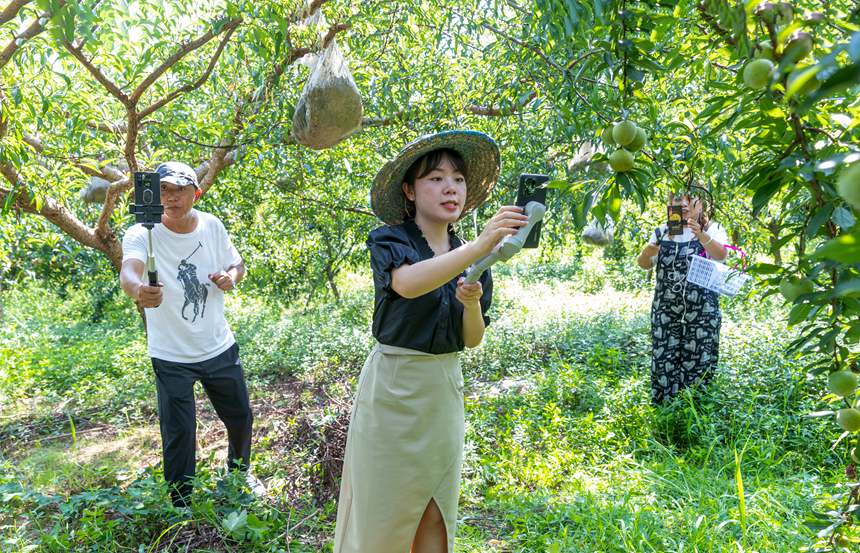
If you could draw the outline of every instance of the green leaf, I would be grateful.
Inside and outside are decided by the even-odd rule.
[[[844,234],[836,238],[829,241],[816,250],[812,257],[818,259],[827,259],[847,264],[851,264],[860,263],[860,234],[854,233]]]
[[[758,214],[767,204],[770,200],[784,185],[784,181],[781,177],[781,175],[776,175],[774,178],[772,175],[771,179],[762,186],[756,190],[752,200],[753,212],[754,214]]]
[[[834,290],[834,295],[839,297],[846,296],[856,296],[860,295],[860,278],[855,278],[846,281],[840,282]]]
[[[780,273],[783,269],[781,266],[772,264],[764,263],[756,263],[750,267],[748,272],[756,274],[773,274]]]
[[[228,534],[234,535],[241,530],[245,529],[247,525],[247,520],[248,516],[247,511],[243,510],[241,512],[233,511],[226,516],[222,521],[222,525]]]
[[[18,194],[17,190],[12,189],[6,196],[2,211],[4,215],[8,213],[12,207]]]
[[[818,210],[811,219],[806,229],[806,235],[810,238],[814,236],[818,231],[831,217],[834,207],[832,204],[827,204]]]
[[[792,73],[793,80],[787,90],[785,97],[787,101],[802,90],[805,85],[810,81],[815,80],[817,74],[822,68],[819,64],[802,70],[797,69],[794,71],[801,71],[795,79]]]
[[[738,500],[738,505],[740,517],[740,521],[742,532],[746,532],[746,523],[747,515],[743,479],[741,469],[741,458],[743,457],[738,455],[737,449],[734,450],[735,462],[735,481]]]
[[[833,95],[849,87],[860,83],[860,60],[837,71],[825,81],[818,90],[809,95],[807,99],[800,108],[802,113],[807,111],[813,104],[819,100]]]
[[[607,204],[606,204],[608,213],[614,221],[618,222],[622,204],[620,192],[617,185],[611,188],[610,193],[607,199]]]
[[[70,42],[74,40],[75,36],[75,14],[70,5],[67,4],[64,8],[62,14],[62,27],[65,40]]]
[[[856,220],[851,210],[843,206],[836,207],[831,218],[832,222],[844,230],[847,230],[855,226]]]
[[[253,514],[249,514],[247,517],[247,528],[258,535],[268,529],[270,525],[267,521],[261,520]]]
[[[808,303],[801,303],[794,306],[789,313],[788,322],[789,327],[793,326],[801,322],[806,320],[813,306]]]
[[[845,341],[851,344],[855,344],[860,342],[860,321],[854,321],[850,326],[848,330],[845,335]]]

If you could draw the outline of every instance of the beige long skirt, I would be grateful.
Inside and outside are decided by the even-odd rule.
[[[448,552],[453,553],[464,440],[463,378],[457,353],[435,355],[404,348],[378,344],[370,354],[362,370],[350,419],[338,508],[334,553],[409,553],[421,517],[432,498],[444,517],[448,540]]]

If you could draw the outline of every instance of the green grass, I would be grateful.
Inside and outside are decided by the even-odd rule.
[[[648,403],[650,293],[603,288],[591,295],[581,292],[582,278],[562,282],[550,271],[541,279],[515,268],[498,274],[495,310],[483,346],[462,355],[467,384],[467,439],[457,549],[464,552],[767,552],[796,551],[815,542],[814,531],[804,523],[819,499],[840,490],[845,443],[832,452],[827,448],[837,436],[832,420],[807,418],[806,413],[821,408],[821,379],[806,377],[798,361],[784,355],[791,336],[779,322],[782,307],[734,300],[725,304],[720,373],[708,389],[686,394],[670,406],[656,411]],[[266,298],[231,296],[229,312],[240,343],[257,418],[253,464],[271,490],[267,501],[244,504],[240,486],[217,487],[225,441],[208,403],[201,401],[199,483],[191,517],[182,518],[168,507],[159,471],[159,448],[153,386],[139,322],[127,301],[111,306],[100,323],[89,323],[84,292],[61,300],[29,287],[5,293],[2,299],[7,324],[0,331],[0,436],[0,551],[153,551],[165,548],[211,551],[287,551],[329,551],[334,519],[327,452],[344,418],[358,373],[371,344],[369,323],[372,294],[359,274],[346,283],[343,305],[290,310]]]

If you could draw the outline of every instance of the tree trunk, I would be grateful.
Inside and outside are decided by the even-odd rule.
[[[777,222],[773,220],[767,223],[767,227],[771,235],[769,239],[771,252],[774,257],[774,261],[776,265],[782,265],[781,249],[778,243],[780,239],[779,232],[779,226]]]
[[[326,274],[329,287],[331,290],[335,299],[336,304],[340,305],[340,295],[336,285],[335,279],[337,272],[333,270],[331,261],[326,264]]]

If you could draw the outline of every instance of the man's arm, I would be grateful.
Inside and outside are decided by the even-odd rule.
[[[230,266],[225,270],[208,276],[210,279],[219,289],[226,291],[233,290],[244,277],[246,273],[245,265],[243,260],[240,260],[238,264],[234,264]]]
[[[144,308],[154,308],[159,306],[163,300],[162,287],[163,285],[159,282],[158,286],[150,286],[144,281],[143,277],[145,270],[145,263],[137,259],[128,259],[122,262],[120,274],[120,283],[123,290],[130,298]]]
[[[246,268],[243,260],[238,263],[238,264],[230,266],[226,271],[231,277],[233,279],[234,285],[238,285],[239,283],[244,277],[246,273]]]
[[[218,263],[223,265],[229,263],[226,268],[217,272],[208,275],[208,277],[217,287],[223,291],[229,291],[234,289],[244,277],[246,273],[246,269],[244,261],[238,251],[235,247],[226,229],[221,221],[216,218],[216,222],[218,230],[217,233],[221,242],[221,256]]]

